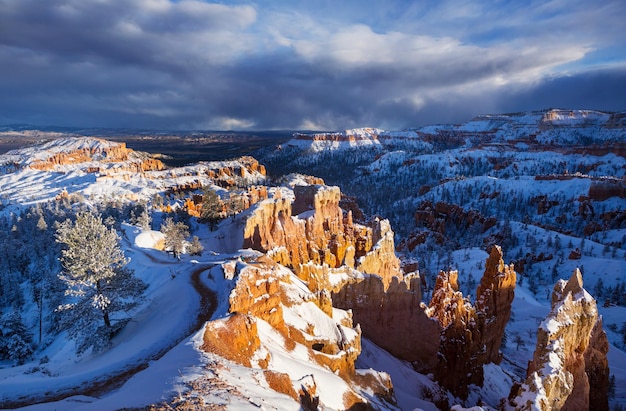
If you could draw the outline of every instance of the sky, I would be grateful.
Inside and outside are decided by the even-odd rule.
[[[0,0],[0,124],[20,123],[77,127],[121,127],[161,129],[256,130],[284,129],[339,130],[357,127],[375,127],[396,130],[438,123],[461,123],[477,115],[555,108],[626,111],[626,1],[552,0],[501,0],[497,1],[449,0],[286,0],[234,1],[167,0]]]

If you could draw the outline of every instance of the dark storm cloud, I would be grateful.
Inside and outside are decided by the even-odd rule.
[[[606,68],[580,73],[573,75],[561,76],[547,79],[536,87],[513,94],[500,96],[500,102],[499,107],[506,111],[528,110],[534,108],[567,108],[574,107],[584,109],[592,109],[608,111],[626,111],[626,66],[612,68]]]
[[[536,22],[512,15],[508,33],[501,19],[508,11],[485,7],[482,3],[442,2],[429,8],[398,0],[371,7],[366,14],[360,2],[345,2],[332,18],[326,6],[312,7],[309,2],[271,3],[273,8],[243,4],[213,4],[201,1],[139,0],[117,1],[87,0],[0,0],[0,62],[0,95],[0,123],[14,122],[90,126],[177,128],[313,128],[332,129],[365,126],[401,128],[437,122],[458,122],[484,112],[539,108],[549,106],[624,109],[623,71],[592,69],[583,64],[588,55],[603,56],[622,63],[621,48],[598,49],[598,41],[621,45],[615,14],[624,7],[613,1],[589,11],[591,22],[603,17],[606,30],[590,27],[582,34],[553,35],[561,28],[569,28],[585,9],[580,2],[568,9],[566,3],[539,4],[528,13]],[[525,21],[537,29],[531,33],[522,33]],[[575,74],[565,77],[560,68],[568,65]],[[475,25],[486,14],[493,18]],[[488,37],[499,32],[503,41]]]

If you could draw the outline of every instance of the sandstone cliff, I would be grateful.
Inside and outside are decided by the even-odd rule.
[[[96,172],[107,174],[125,172],[140,172],[163,169],[164,165],[161,161],[145,153],[140,153],[126,147],[124,142],[113,142],[95,138],[86,138],[63,139],[45,144],[42,148],[41,154],[30,161],[27,167],[45,171],[56,171],[63,170],[65,166],[80,165],[83,171],[92,173]]]
[[[440,344],[437,354],[437,365],[432,371],[439,383],[461,398],[466,398],[468,394],[468,387],[471,383],[482,387],[484,377],[483,372],[483,365],[490,363],[499,363],[501,359],[500,348],[506,325],[510,316],[516,281],[516,274],[512,267],[504,264],[501,247],[493,246],[485,265],[485,271],[477,290],[477,299],[474,305],[458,290],[457,271],[441,272],[437,278],[432,298],[427,311],[428,316],[438,321],[441,327]]]
[[[525,383],[512,388],[509,404],[510,409],[521,410],[531,409],[546,410],[578,410],[589,409],[593,400],[594,409],[607,409],[608,367],[606,360],[607,342],[599,324],[596,302],[584,289],[580,271],[576,269],[568,282],[561,280],[555,285],[552,297],[552,310],[537,332],[537,344],[532,360],[529,364]],[[590,388],[592,383],[594,388],[593,393]]]
[[[394,251],[393,233],[387,220],[374,219],[367,226],[353,222],[351,211],[345,212],[338,206],[342,195],[337,187],[315,186],[295,186],[292,196],[286,195],[261,202],[248,219],[244,231],[244,246],[264,252],[276,262],[292,268],[311,290],[316,292],[331,291],[332,306],[352,311],[354,321],[360,325],[365,336],[397,357],[412,363],[415,368],[424,373],[434,373],[438,381],[456,395],[466,397],[468,384],[483,385],[483,364],[500,361],[499,348],[510,313],[516,279],[513,268],[504,264],[501,249],[494,245],[487,261],[485,272],[477,291],[477,302],[474,307],[458,290],[455,273],[441,273],[435,286],[433,300],[428,308],[422,303],[421,278],[417,272],[404,275]]]
[[[274,260],[294,269],[296,273],[301,273],[303,265],[311,262],[318,265],[327,264],[331,269],[345,265],[367,274],[375,274],[382,278],[385,290],[394,277],[402,278],[399,259],[395,255],[392,231],[387,221],[375,219],[367,226],[353,223],[351,211],[344,213],[340,207],[341,193],[338,187],[314,186],[294,186],[294,198],[286,197],[277,197],[261,202],[247,221],[244,231],[244,247],[270,253]]]
[[[386,374],[367,370],[368,378],[363,378],[363,373],[355,370],[355,361],[361,351],[361,331],[358,325],[354,326],[350,312],[333,308],[328,291],[311,292],[290,270],[277,264],[264,255],[249,263],[231,261],[223,265],[224,278],[233,280],[229,301],[229,315],[222,319],[208,322],[205,328],[203,349],[247,367],[263,369],[268,384],[271,388],[285,394],[302,403],[303,396],[332,408],[367,407],[371,401],[361,392],[365,390],[384,401],[393,401],[393,393],[390,379]],[[315,381],[335,380],[336,390],[318,390]],[[304,368],[295,367],[285,368],[283,357],[289,357],[308,364]],[[310,384],[303,388],[302,380],[310,380]],[[337,407],[337,391],[341,402]],[[302,374],[304,369],[313,374]]]

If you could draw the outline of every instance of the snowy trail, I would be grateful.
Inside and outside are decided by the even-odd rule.
[[[201,274],[211,269],[215,263],[202,265],[194,269],[189,277],[191,285],[200,298],[200,302],[196,317],[194,321],[185,332],[178,335],[165,346],[150,352],[136,352],[132,355],[133,361],[126,363],[123,367],[111,370],[107,369],[103,378],[94,378],[93,375],[99,375],[98,370],[91,370],[83,375],[68,375],[63,378],[67,383],[61,382],[52,393],[48,385],[45,392],[33,392],[23,393],[17,385],[12,395],[5,396],[0,405],[0,409],[7,409],[18,408],[36,404],[48,403],[60,401],[73,396],[80,396],[99,397],[122,386],[132,377],[149,366],[149,363],[160,359],[181,342],[198,331],[213,315],[217,307],[217,295],[201,281]],[[149,335],[138,334],[133,337],[137,339],[149,338]]]

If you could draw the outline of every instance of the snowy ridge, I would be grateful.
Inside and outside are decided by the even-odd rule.
[[[11,164],[17,164],[24,166],[37,161],[47,160],[56,154],[63,153],[71,153],[77,151],[87,151],[96,155],[92,158],[96,161],[104,158],[97,155],[113,148],[125,148],[125,144],[92,137],[63,137],[65,138],[54,139],[48,142],[38,145],[10,151],[0,156],[0,165]]]
[[[332,133],[305,134],[295,133],[293,138],[286,143],[287,146],[295,147],[312,152],[342,150],[356,148],[372,147],[381,146],[378,137],[383,130],[374,128],[358,128]]]
[[[6,211],[41,202],[49,201],[62,194],[75,198],[87,197],[95,201],[117,199],[124,201],[147,201],[155,195],[183,186],[210,186],[223,177],[229,178],[237,172],[242,180],[251,183],[259,183],[265,181],[264,169],[254,168],[255,162],[245,161],[247,159],[198,163],[193,165],[164,169],[160,169],[163,165],[155,159],[155,169],[142,170],[142,163],[152,161],[148,154],[127,149],[124,143],[119,143],[91,137],[68,137],[47,142],[43,144],[12,151],[0,156],[0,191],[2,192],[1,205],[9,206]],[[52,163],[51,171],[32,167],[60,154],[68,154],[72,156],[68,164]],[[118,150],[109,156],[110,150]],[[80,155],[73,156],[77,151]]]
[[[323,151],[361,148],[381,145],[386,148],[397,149],[402,145],[409,147],[419,147],[424,150],[432,149],[432,139],[440,140],[455,137],[464,140],[474,138],[484,143],[492,140],[501,142],[532,137],[529,142],[539,142],[545,144],[580,144],[612,142],[624,142],[626,132],[623,127],[609,127],[613,114],[590,110],[574,110],[552,109],[522,113],[491,115],[480,115],[469,121],[458,125],[430,125],[415,129],[393,131],[374,128],[359,128],[332,133],[296,134],[286,145],[315,153]],[[572,133],[572,129],[576,129],[576,133]]]

